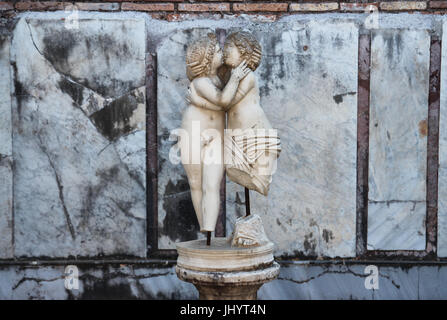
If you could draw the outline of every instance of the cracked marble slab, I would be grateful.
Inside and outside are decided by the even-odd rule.
[[[377,30],[372,33],[371,46],[371,74],[369,147],[368,246],[377,250],[423,250],[425,246],[425,222],[427,133],[430,36],[427,30]],[[414,206],[414,201],[419,203]]]
[[[411,265],[403,267],[396,265],[378,265],[378,290],[372,290],[365,287],[368,275],[365,271],[367,264],[311,264],[304,262],[295,263],[282,263],[278,279],[265,284],[258,291],[258,300],[280,300],[329,299],[333,300],[348,299],[377,300],[388,299],[445,299],[447,292],[445,284],[447,277],[447,268],[441,265],[423,266]],[[64,286],[64,266],[16,267],[18,266],[0,267],[0,299],[185,299],[189,300],[198,298],[198,293],[192,284],[178,280],[173,267],[154,266],[150,268],[133,265],[86,267],[79,265],[79,290],[67,290]]]
[[[425,250],[425,225],[426,201],[416,202],[412,202],[404,201],[406,202],[369,203],[368,210],[368,231],[367,246],[368,250],[380,250],[386,248],[386,250]],[[386,217],[385,223],[383,216]],[[377,217],[382,217],[382,219],[378,219]]]
[[[12,167],[13,163],[11,157],[4,157],[0,155],[0,226],[0,259],[13,258],[13,217],[12,213],[13,203]]]
[[[9,55],[10,47],[10,35],[4,27],[0,27],[0,70],[1,74],[0,81],[0,155],[7,156],[12,155],[12,145],[11,122],[11,104],[10,85],[11,81],[10,76],[10,53]]]
[[[22,18],[17,24],[13,33],[11,62],[13,70],[16,98],[13,102],[14,174],[15,239],[15,254],[20,257],[55,257],[113,255],[120,255],[144,257],[146,253],[146,186],[145,145],[145,101],[145,20],[131,19],[98,20],[81,19],[77,30],[66,29],[63,20],[53,20]]]
[[[261,105],[281,139],[282,150],[267,198],[255,192],[250,192],[251,212],[261,216],[267,236],[274,243],[276,256],[295,256],[299,254],[311,256],[344,257],[355,256],[356,182],[356,165],[358,28],[354,24],[329,20],[320,23],[312,22],[291,24],[284,28],[280,26],[269,28],[269,32],[255,32],[255,36],[260,39],[263,50],[263,59],[257,71],[261,96]],[[227,180],[227,232],[230,232],[236,218],[245,214],[244,188]]]
[[[13,225],[12,206],[13,202],[12,185],[12,132],[11,121],[10,68],[10,57],[9,53],[10,49],[10,34],[4,27],[0,27],[0,120],[0,258],[11,258],[13,254]]]
[[[435,266],[429,267],[411,267],[407,269],[389,266],[378,266],[378,282],[379,288],[375,290],[369,290],[364,286],[368,275],[365,271],[366,265],[308,265],[287,265],[281,266],[281,271],[277,280],[262,286],[258,293],[259,299],[296,299],[300,300],[329,299],[357,299],[361,300],[404,299],[414,300],[419,299],[433,299],[442,298],[446,291],[439,281],[446,276],[445,268],[439,269]]]
[[[36,268],[23,268],[19,271],[12,269],[0,269],[1,278],[0,299],[41,299],[50,300],[73,299],[178,299],[197,299],[198,295],[193,285],[179,280],[173,268],[142,268],[134,266],[106,267],[100,269],[78,266],[78,288],[71,290],[65,289],[65,266],[40,267]]]

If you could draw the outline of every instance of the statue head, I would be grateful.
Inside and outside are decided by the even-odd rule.
[[[213,68],[217,69],[219,67],[223,64],[222,57],[222,53],[215,34],[210,33],[203,37],[188,45],[186,52],[186,73],[190,81],[197,77],[207,76]]]
[[[226,39],[224,49],[224,56],[225,64],[233,68],[237,67],[243,60],[247,60],[247,66],[254,72],[259,65],[261,61],[262,50],[260,45],[256,38],[252,34],[248,32],[241,31],[230,34]]]

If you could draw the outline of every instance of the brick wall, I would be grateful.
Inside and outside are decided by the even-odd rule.
[[[252,14],[275,20],[279,17],[299,13],[349,12],[364,12],[368,10],[376,10],[384,12],[418,12],[436,14],[447,14],[447,1],[402,1],[386,0],[382,1],[360,0],[329,1],[321,0],[275,1],[252,0],[250,1],[234,0],[223,1],[215,0],[184,1],[180,0],[156,0],[144,1],[106,0],[101,2],[80,1],[76,2],[68,1],[0,1],[0,14],[6,16],[22,11],[45,11],[68,10],[72,8],[83,11],[102,11],[106,12],[127,11],[137,11],[146,12],[154,18],[175,21],[193,18],[197,15],[229,15]]]

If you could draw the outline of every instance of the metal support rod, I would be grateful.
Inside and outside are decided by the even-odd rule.
[[[210,246],[211,238],[211,232],[208,231],[207,234],[207,246]]]
[[[246,212],[246,216],[249,216],[250,214],[250,206],[249,189],[247,188],[245,188],[245,198]]]

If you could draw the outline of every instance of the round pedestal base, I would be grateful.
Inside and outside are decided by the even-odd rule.
[[[205,240],[197,240],[179,243],[176,244],[179,256],[177,261],[176,272],[179,279],[189,282],[195,285],[199,292],[200,299],[207,300],[256,300],[258,289],[265,283],[275,279],[279,273],[279,265],[273,259],[273,243],[267,242],[260,246],[252,247],[232,247],[229,241],[224,238],[214,238],[211,242],[211,246],[207,246]]]
[[[274,280],[279,274],[280,265],[274,261],[273,264],[269,267],[251,271],[219,272],[191,270],[176,266],[176,272],[179,279],[194,284],[199,292],[199,299],[204,300],[257,300],[257,292],[264,283]]]
[[[178,254],[177,265],[187,269],[202,271],[248,271],[271,265],[274,261],[273,254],[273,243],[267,242],[260,246],[252,247],[233,247],[229,241],[225,238],[213,238],[210,246],[207,246],[205,240],[196,240],[178,243],[176,245]]]

